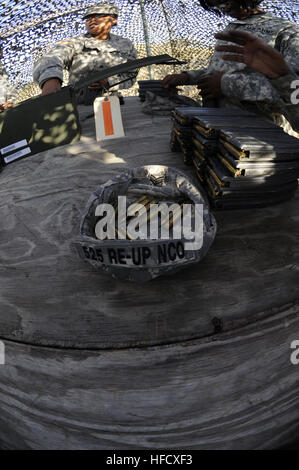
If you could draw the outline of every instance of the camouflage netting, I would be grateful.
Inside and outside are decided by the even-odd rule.
[[[215,32],[222,29],[229,20],[223,17],[219,18],[215,14],[207,12],[200,7],[197,0],[115,0],[110,2],[118,5],[121,9],[118,24],[114,32],[129,38],[134,42],[140,57],[146,56],[143,21],[141,11],[141,3],[144,3],[148,27],[151,55],[167,53],[187,62],[186,68],[198,68],[206,66],[213,49]],[[2,38],[3,54],[3,62],[12,82],[17,85],[20,92],[18,99],[22,100],[39,93],[38,85],[32,85],[32,71],[34,60],[50,48],[55,42],[68,37],[72,37],[85,32],[85,23],[82,19],[82,15],[87,7],[96,3],[86,0],[16,0],[4,0],[0,4],[1,19],[0,34]],[[270,10],[278,16],[285,17],[299,24],[299,11],[298,0],[265,0],[262,5],[265,10]],[[155,66],[152,71],[154,79],[162,78],[166,73],[176,71],[175,67]],[[149,73],[147,69],[142,69],[137,79],[149,79]],[[128,93],[137,94],[137,85]]]

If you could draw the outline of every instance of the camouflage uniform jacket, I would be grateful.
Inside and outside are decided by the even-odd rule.
[[[272,86],[276,89],[284,103],[284,115],[286,116],[292,127],[292,129],[299,133],[299,75],[291,71],[288,74],[278,78],[269,80]]]
[[[287,116],[288,112],[285,108],[286,102],[281,97],[279,90],[266,77],[246,66],[245,64],[236,62],[228,62],[221,59],[223,52],[215,51],[210,61],[208,68],[195,71],[188,71],[191,84],[196,84],[199,79],[204,75],[218,71],[224,72],[221,81],[221,88],[224,96],[219,100],[218,105],[221,107],[238,107],[245,108],[272,118],[273,113],[281,113]],[[257,36],[273,47],[280,51],[289,65],[293,74],[299,78],[299,26],[293,23],[288,20],[277,17],[270,13],[266,13],[252,16],[244,20],[238,20],[228,24],[224,31],[240,29],[251,33]],[[217,41],[217,45],[228,44],[224,41]]]
[[[3,65],[0,60],[0,94],[5,96],[4,97],[4,101],[10,102],[14,102],[16,98],[16,93],[17,95],[15,88],[9,83],[8,76],[5,69]]]
[[[137,53],[131,41],[123,37],[111,34],[107,40],[94,39],[89,33],[78,36],[72,39],[67,39],[58,43],[46,54],[35,63],[33,74],[34,81],[37,81],[41,87],[49,78],[58,78],[62,83],[63,79],[63,69],[69,70],[69,84],[72,85],[82,79],[87,78],[89,74],[99,71],[106,68],[115,66],[137,58]],[[110,87],[123,80],[130,78],[130,80],[114,87],[114,90],[126,88],[130,88],[135,83],[137,72],[132,72],[116,75],[108,79]]]

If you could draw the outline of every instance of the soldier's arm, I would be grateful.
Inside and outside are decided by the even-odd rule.
[[[183,71],[179,74],[172,74],[165,76],[163,80],[162,81],[161,86],[164,88],[170,88],[168,89],[174,88],[178,86],[191,85],[197,85],[198,81],[203,77],[204,77],[207,72],[207,69],[202,69],[198,70]]]
[[[280,96],[283,102],[284,106],[284,113],[291,125],[294,130],[299,133],[299,75],[292,71],[288,71],[290,72],[285,75],[283,75],[277,78],[269,79],[272,86],[276,89]]]
[[[43,88],[47,81],[54,79],[58,80],[62,85],[63,79],[63,70],[66,69],[68,70],[72,62],[73,57],[75,52],[74,40],[67,40],[56,44],[50,51],[43,56],[34,64],[33,77],[34,81],[38,82],[40,88]]]
[[[1,103],[1,111],[8,108],[9,107],[11,107],[13,103],[16,99],[17,93],[16,88],[11,84],[10,84],[8,76],[2,64],[0,64],[0,85],[2,89],[0,94],[4,97],[4,101]]]
[[[255,36],[246,32],[236,30],[216,34],[217,39],[225,40],[236,43],[238,46],[226,45],[217,46],[215,50],[232,53],[224,59],[230,61],[242,62],[249,67],[243,70],[224,74],[221,81],[221,88],[224,95],[229,96],[236,96],[239,100],[256,101],[266,101],[279,104],[281,94],[268,80],[277,77],[281,74],[285,75],[291,70],[298,73],[299,69],[299,27],[295,24],[290,24],[288,27],[284,28],[278,36],[276,43],[276,49],[274,49]]]
[[[8,84],[6,92],[6,103],[10,105],[6,106],[9,107],[16,101],[18,93],[15,86]]]
[[[297,24],[291,23],[288,27],[283,30],[278,36],[275,47],[281,53],[292,72],[296,73],[299,79],[299,28]]]
[[[138,75],[138,70],[134,71],[130,71],[126,73],[119,74],[112,77],[109,77],[108,82],[110,89],[112,86],[114,90],[126,89],[132,87],[136,81],[137,73]],[[123,54],[124,58],[124,62],[137,59],[138,54],[132,42],[127,49]],[[127,80],[122,83],[118,85],[114,85],[122,81]]]
[[[271,84],[279,93],[283,100],[285,107],[289,116],[289,120],[294,128],[295,125],[297,132],[299,131],[299,28],[297,24],[291,23],[278,37],[278,41],[279,49],[285,60],[289,68],[288,73],[279,77],[269,80]]]
[[[299,75],[291,67],[297,68],[299,43],[298,30],[297,26],[292,25],[282,32],[278,38],[277,42],[280,46],[281,52],[268,45],[263,41],[257,37],[249,33],[237,30],[224,33],[218,33],[215,37],[235,44],[217,46],[216,50],[230,53],[223,56],[224,60],[243,63],[255,70],[266,76],[273,88],[278,92],[289,121],[297,132],[299,128]],[[287,63],[286,58],[290,61]]]
[[[252,71],[253,70],[247,67],[242,72],[238,71],[224,73],[221,79],[221,90],[223,95],[242,101],[264,101],[264,102],[280,104],[280,99],[279,94],[271,85],[268,79],[260,73]]]
[[[292,71],[290,71],[286,74],[276,78],[270,79],[269,80],[271,84],[279,93],[285,104],[299,104],[299,75]]]
[[[273,87],[279,94],[283,102],[283,113],[290,123],[293,129],[298,133],[299,131],[299,28],[297,24],[293,23],[290,23],[278,36],[275,47],[277,48],[282,55],[288,68],[288,70],[284,73],[280,73],[279,76],[273,78],[269,77],[269,81]]]
[[[237,30],[233,30],[225,33],[219,33],[215,35],[216,38],[235,43],[232,45],[220,45],[216,46],[216,51],[225,52],[229,52],[229,54],[223,55],[222,59],[229,62],[235,62],[244,63],[252,69],[264,75],[268,78],[276,78],[282,75],[286,75],[290,69],[283,55],[277,50],[256,36],[246,32]]]

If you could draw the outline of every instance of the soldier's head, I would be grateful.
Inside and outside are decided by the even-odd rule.
[[[101,38],[101,36],[105,37],[117,23],[118,13],[118,8],[117,6],[105,3],[98,3],[98,4],[88,8],[83,18],[86,22],[87,32],[93,36]]]
[[[239,19],[243,19],[262,10],[257,7],[264,0],[227,0],[229,1],[221,0],[199,0],[201,5],[205,10],[209,11],[213,11],[220,16],[223,14]]]

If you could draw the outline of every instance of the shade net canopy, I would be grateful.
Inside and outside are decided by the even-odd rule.
[[[146,18],[148,33],[148,39],[151,55],[167,53],[187,63],[184,69],[193,69],[207,66],[215,41],[214,36],[215,32],[222,30],[231,19],[227,17],[218,17],[214,13],[205,11],[196,0],[119,0],[105,2],[119,5],[120,13],[117,26],[113,29],[114,33],[127,37],[133,41],[140,57],[145,57],[149,51],[146,47],[145,41],[144,18]],[[2,39],[3,57],[2,61],[8,73],[10,80],[20,91],[19,100],[25,99],[40,92],[38,86],[32,84],[32,72],[34,61],[49,49],[58,41],[78,35],[85,32],[85,22],[82,18],[86,8],[97,3],[84,0],[3,0],[0,7],[1,19],[0,35]],[[299,7],[298,0],[267,0],[262,3],[264,9],[299,24]],[[157,66],[152,69],[153,78],[160,78],[168,73],[178,72],[181,68],[175,67],[165,67]],[[139,79],[149,79],[149,71],[145,69],[139,73]],[[137,90],[136,86],[130,93],[135,94]],[[145,17],[141,12],[144,5]]]

